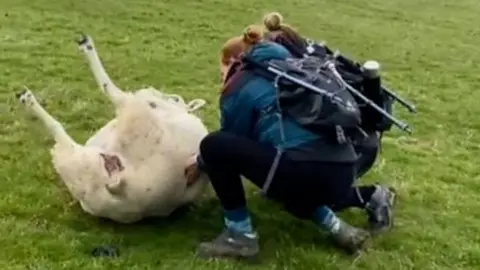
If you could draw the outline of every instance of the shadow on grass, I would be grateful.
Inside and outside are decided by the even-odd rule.
[[[94,237],[88,236],[89,241],[82,241],[84,251],[89,252],[98,245],[111,245],[120,249],[123,254],[132,254],[142,252],[156,252],[161,257],[185,257],[193,254],[199,242],[213,239],[221,231],[223,224],[220,206],[215,198],[207,198],[194,205],[183,206],[167,218],[147,218],[134,224],[119,224],[109,220],[90,217],[86,218],[79,208],[75,207],[76,216],[83,220],[61,220],[62,223],[72,229],[81,232],[86,232]],[[277,204],[254,195],[249,198],[250,208],[254,225],[260,234],[261,262],[278,262],[279,257],[288,257],[292,254],[313,251],[324,254],[335,253],[341,254],[328,237],[317,227],[313,223],[296,219],[281,209]],[[106,235],[106,236],[95,238],[96,234]]]

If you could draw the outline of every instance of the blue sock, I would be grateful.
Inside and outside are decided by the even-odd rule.
[[[334,233],[338,231],[340,227],[340,223],[341,221],[331,209],[325,206],[321,206],[316,209],[316,210],[314,214],[314,219],[316,223],[324,228],[330,232]]]
[[[229,229],[236,232],[243,234],[249,237],[256,237],[252,226],[250,217],[246,208],[242,207],[237,209],[224,211],[224,218],[225,226]]]

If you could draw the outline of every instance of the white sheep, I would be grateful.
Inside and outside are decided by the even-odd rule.
[[[17,95],[20,101],[42,120],[55,139],[55,144],[51,151],[52,161],[56,170],[75,200],[79,202],[84,211],[94,216],[106,218],[122,223],[134,223],[146,217],[169,215],[180,206],[197,200],[203,193],[209,180],[205,174],[193,183],[188,183],[183,173],[188,161],[197,151],[201,140],[209,133],[200,118],[191,113],[206,103],[198,98],[186,105],[181,97],[173,95],[166,95],[153,88],[141,89],[135,92],[122,92],[111,80],[102,65],[90,37],[84,37],[79,43],[79,47],[85,54],[97,82],[116,107],[116,118],[108,123],[89,139],[85,145],[79,144],[68,135],[63,126],[46,111],[37,101],[32,91],[27,89]]]

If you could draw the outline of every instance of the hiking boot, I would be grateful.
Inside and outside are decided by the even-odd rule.
[[[234,232],[227,229],[220,234],[217,238],[210,242],[204,242],[199,245],[197,252],[200,257],[205,258],[227,258],[244,259],[251,260],[256,258],[259,252],[259,247],[258,240],[256,236],[248,236],[244,234]]]
[[[370,239],[370,234],[368,231],[354,227],[340,220],[340,225],[339,230],[331,234],[332,237],[336,244],[347,251],[349,253],[356,253],[362,250],[366,249]]]
[[[369,226],[372,233],[376,234],[388,231],[393,227],[394,220],[394,216],[393,209],[395,205],[396,201],[396,193],[393,188],[377,185],[376,184],[376,188],[370,200],[365,207],[368,217]]]

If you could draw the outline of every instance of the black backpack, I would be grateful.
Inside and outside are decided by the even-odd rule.
[[[381,84],[381,78],[370,79],[364,76],[361,65],[341,55],[337,55],[334,59],[336,68],[342,77],[349,85],[358,90],[365,96],[379,106],[384,109],[387,113],[392,114],[393,110],[393,104],[396,100],[384,90]],[[356,97],[358,103],[362,114],[362,128],[368,131],[377,131],[382,132],[390,130],[393,124],[393,122],[379,113],[378,111],[371,107],[366,105],[363,101]],[[325,59],[327,58],[331,58],[335,53],[326,46],[324,46],[311,42],[310,47],[309,55]]]
[[[391,115],[393,110],[393,105],[395,98],[388,94],[381,85],[380,78],[370,80],[364,77],[361,69],[361,65],[339,54],[334,60],[337,69],[342,78],[351,86],[356,89],[374,103]],[[305,39],[301,43],[291,42],[287,39],[283,38],[276,38],[275,41],[285,47],[295,58],[299,58],[313,56],[323,59],[330,59],[335,54],[331,49],[324,45],[318,44],[309,39]],[[383,132],[391,129],[393,122],[368,105],[361,99],[357,96],[354,96],[360,108],[362,117],[362,123],[361,127],[367,132],[376,131]]]
[[[326,65],[325,59],[316,57],[292,58],[285,60],[272,60],[265,62],[257,62],[246,55],[242,60],[243,64],[242,71],[262,77],[275,84],[277,91],[277,110],[281,112],[283,116],[293,119],[303,127],[328,139],[332,142],[341,143],[347,142],[360,131],[358,127],[361,125],[361,113],[355,98],[339,79]],[[313,91],[309,85],[321,91]],[[272,72],[272,68],[277,72]]]

